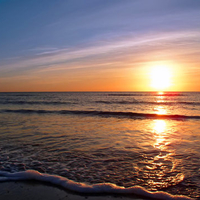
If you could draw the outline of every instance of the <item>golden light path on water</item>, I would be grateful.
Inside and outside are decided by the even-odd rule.
[[[165,107],[160,105],[156,105],[154,108],[155,113],[158,114],[166,114],[167,112],[166,108]],[[157,95],[156,103],[160,104],[158,103],[164,103],[165,102],[164,98],[165,97],[161,95],[165,93],[162,92],[157,93],[160,95],[158,97]]]
[[[147,160],[146,163],[146,172],[151,179],[147,183],[152,186],[152,190],[154,188],[164,188],[169,186],[178,184],[180,182],[184,179],[184,175],[178,170],[176,170],[176,167],[178,163],[174,156],[176,154],[175,151],[176,150],[171,147],[171,144],[175,144],[177,139],[178,141],[176,126],[173,120],[161,119],[154,119],[156,120],[151,120],[149,124],[149,131],[150,131],[152,135],[152,140],[150,141],[151,145],[160,153],[156,153],[154,157]],[[160,114],[164,114],[168,113],[166,107],[157,105],[154,108],[155,113],[159,115]],[[164,96],[158,96],[158,101],[160,102],[164,102],[163,97]]]

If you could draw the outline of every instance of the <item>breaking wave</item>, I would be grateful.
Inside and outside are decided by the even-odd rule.
[[[28,170],[26,171],[25,171],[13,173],[2,171],[0,171],[0,180],[1,182],[6,181],[36,180],[53,184],[60,186],[71,191],[82,193],[93,194],[103,194],[107,193],[112,194],[132,194],[142,196],[147,198],[165,200],[191,200],[191,198],[184,196],[171,195],[171,194],[162,191],[154,192],[147,191],[147,190],[140,186],[135,186],[127,188],[121,187],[114,184],[108,183],[104,183],[89,185],[89,184],[77,182],[73,181],[61,176],[39,173],[38,171],[32,170]]]

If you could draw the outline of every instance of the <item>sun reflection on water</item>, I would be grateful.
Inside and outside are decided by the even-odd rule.
[[[176,142],[177,144],[179,139],[178,134],[179,130],[177,126],[177,122],[168,118],[165,119],[165,114],[170,113],[170,106],[166,103],[168,99],[165,94],[159,94],[155,100],[156,104],[152,108],[154,113],[158,115],[156,119],[150,119],[148,122],[148,138],[149,140],[145,143],[146,149],[143,154],[143,160],[138,163],[138,167],[139,171],[142,176],[146,180],[145,184],[151,191],[163,188],[167,188],[171,186],[180,183],[184,179],[184,175],[178,166],[180,161],[176,157]],[[160,118],[159,115],[164,115]]]
[[[161,91],[157,93],[159,94],[157,95],[163,95],[165,93]]]
[[[156,133],[160,133],[164,132],[164,131],[166,127],[166,122],[163,120],[154,120],[154,125],[153,129]]]
[[[159,115],[166,114],[167,113],[166,108],[163,106],[158,104],[164,103],[165,103],[165,98],[164,100],[163,92],[162,94],[158,93],[160,95],[156,97],[155,101],[157,104],[153,109],[154,110],[156,114],[161,114]]]
[[[173,142],[173,134],[174,130],[172,121],[163,119],[158,119],[154,120],[151,120],[149,126],[152,138],[151,143],[151,144],[154,149],[154,150],[148,153],[145,157],[143,169],[144,174],[148,177],[148,185],[152,190],[160,188],[165,188],[171,185],[172,185],[176,184],[180,182],[184,179],[184,175],[178,171],[176,173],[174,170],[176,166],[176,159],[173,158],[174,151],[170,147],[171,142]]]
[[[168,133],[167,128],[167,124],[166,120],[162,120],[161,119],[157,120],[154,120],[152,126],[153,131],[154,135],[154,142],[153,146],[158,149],[163,150],[167,148],[166,146],[170,143],[169,141],[169,137],[167,131]]]
[[[162,106],[157,106],[155,107],[154,108],[155,114],[162,115],[167,113],[164,107]]]
[[[159,103],[165,102],[164,97],[162,94],[158,94],[160,95],[156,97],[156,102]]]

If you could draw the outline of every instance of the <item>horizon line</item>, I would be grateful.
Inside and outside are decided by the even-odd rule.
[[[119,92],[119,93],[123,92],[127,92],[131,93],[132,92],[132,93],[137,92],[152,93],[161,93],[159,92],[167,93],[171,93],[186,92],[184,93],[192,92],[190,93],[200,92],[200,91],[4,91],[0,91],[0,93],[105,93],[114,92],[118,93]]]

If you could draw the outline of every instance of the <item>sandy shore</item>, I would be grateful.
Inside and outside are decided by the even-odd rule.
[[[74,193],[52,185],[39,182],[35,181],[15,181],[11,182],[1,182],[0,185],[0,199],[3,200],[56,200],[86,200],[84,199],[93,200],[115,200],[119,199],[126,200],[144,200],[144,199],[134,196],[122,196],[109,194],[105,195],[94,195],[80,194]]]

